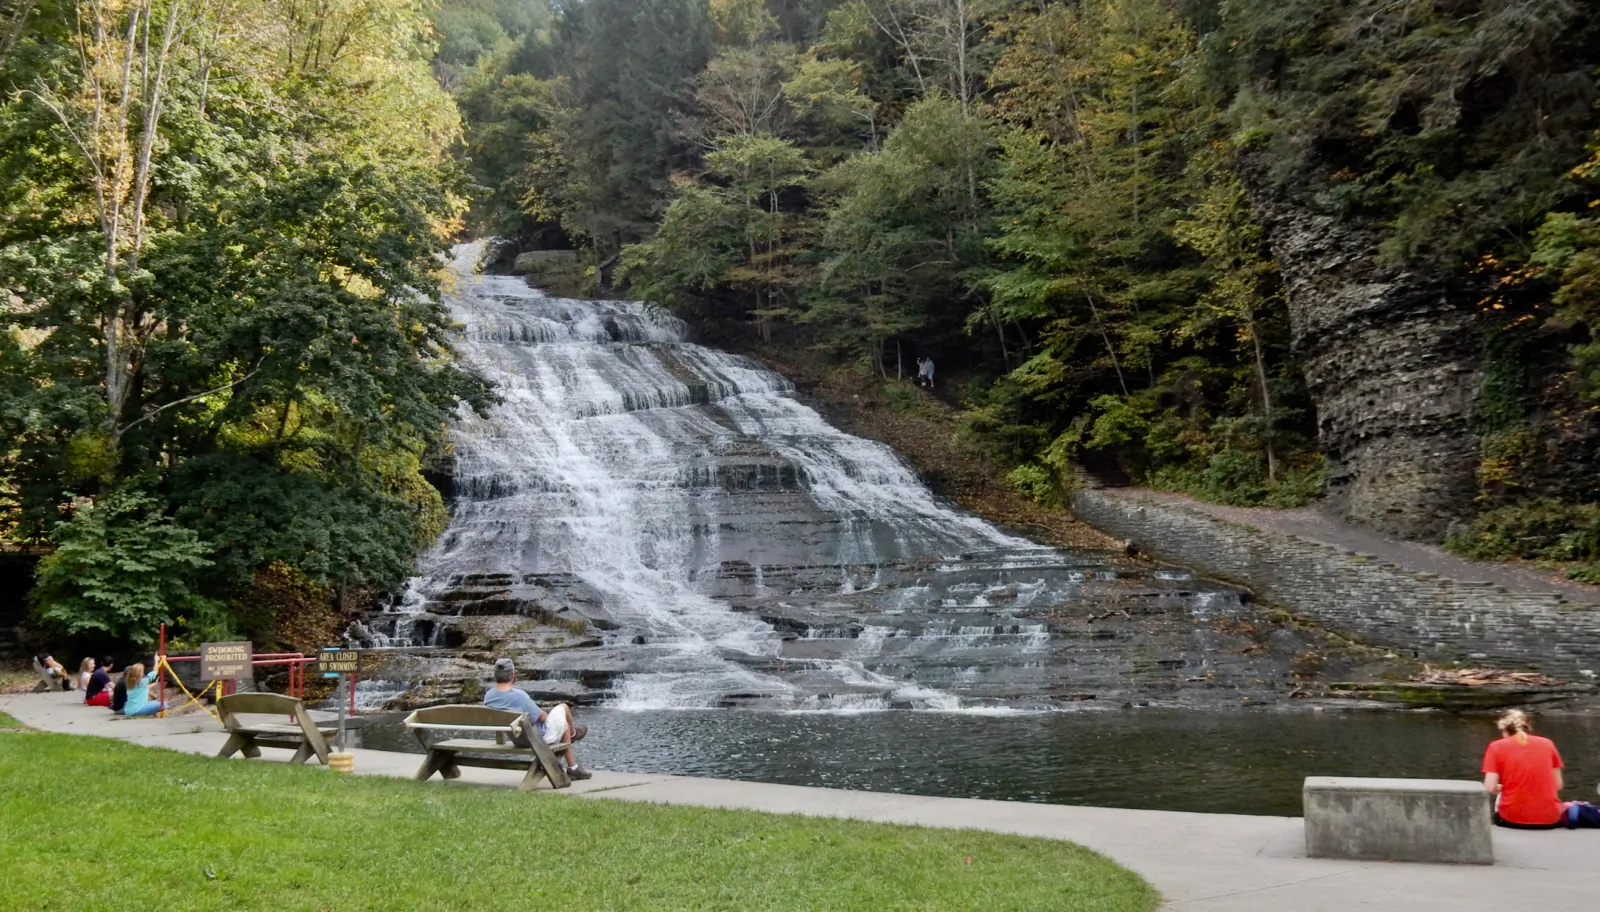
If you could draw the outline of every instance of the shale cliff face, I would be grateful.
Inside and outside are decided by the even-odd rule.
[[[1303,184],[1286,188],[1275,186],[1261,165],[1246,162],[1242,172],[1286,285],[1294,347],[1318,413],[1320,443],[1329,461],[1328,492],[1331,507],[1351,520],[1400,537],[1438,540],[1451,522],[1470,513],[1479,451],[1473,420],[1481,378],[1478,337],[1472,312],[1450,297],[1442,286],[1414,273],[1384,265],[1378,254],[1379,235],[1375,227],[1334,214],[1323,186]]]

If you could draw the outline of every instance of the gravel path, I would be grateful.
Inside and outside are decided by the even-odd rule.
[[[1584,585],[1526,564],[1481,562],[1459,557],[1437,546],[1391,538],[1340,519],[1315,506],[1291,509],[1230,507],[1199,501],[1183,495],[1137,488],[1103,489],[1104,494],[1169,504],[1202,512],[1223,520],[1371,555],[1407,570],[1432,574],[1459,581],[1492,582],[1511,592],[1556,593],[1574,601],[1600,603],[1600,586]]]

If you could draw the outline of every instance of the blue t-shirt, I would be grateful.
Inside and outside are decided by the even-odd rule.
[[[526,713],[542,734],[544,725],[539,721],[541,710],[526,692],[515,686],[504,692],[492,686],[484,696],[484,705],[491,708]]]
[[[124,681],[127,685],[127,696],[123,711],[126,715],[133,715],[150,701],[148,697],[148,687],[158,678],[159,672],[154,670],[149,672],[141,679],[130,682],[128,676],[124,674]]]

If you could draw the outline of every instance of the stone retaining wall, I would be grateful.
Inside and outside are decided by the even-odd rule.
[[[1112,535],[1134,541],[1142,551],[1250,589],[1262,600],[1376,646],[1418,652],[1422,657],[1492,666],[1536,669],[1578,682],[1591,681],[1600,667],[1600,604],[1579,604],[1556,594],[1514,593],[1492,583],[1466,582],[1413,572],[1366,554],[1226,521],[1185,508],[1096,490],[1073,493],[1070,504],[1076,517]]]

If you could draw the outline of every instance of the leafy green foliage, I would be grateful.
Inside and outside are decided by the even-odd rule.
[[[155,642],[159,626],[190,616],[202,621],[215,617],[220,606],[198,595],[192,583],[197,571],[208,566],[207,549],[195,532],[177,525],[160,513],[160,501],[144,493],[124,490],[80,507],[73,518],[56,526],[52,538],[57,548],[40,562],[32,598],[43,624],[69,635],[92,630],[145,645]]]
[[[1579,159],[1594,117],[1592,101],[1600,24],[1587,4],[1564,0],[1472,0],[1464,3],[1424,2],[1395,6],[1376,0],[1245,0],[1223,5],[1218,30],[1208,43],[1213,73],[1234,92],[1242,127],[1260,132],[1279,182],[1326,181],[1333,201],[1346,217],[1371,218],[1387,225],[1387,256],[1444,275],[1463,273],[1486,249],[1516,250],[1503,239],[1524,234],[1564,195],[1563,176]]]
[[[250,584],[230,600],[229,609],[236,621],[239,635],[251,641],[258,652],[283,651],[311,654],[325,646],[339,642],[346,621],[333,607],[332,593],[291,566],[275,562],[258,570]]]
[[[416,548],[442,529],[443,503],[420,476],[422,460],[442,447],[445,423],[459,403],[485,404],[487,388],[452,362],[449,320],[437,301],[439,256],[460,215],[467,182],[447,152],[460,134],[457,110],[427,68],[433,48],[421,0],[329,0],[311,20],[304,6],[249,1],[226,6],[134,0],[95,8],[122,23],[149,20],[149,30],[78,31],[72,4],[42,4],[0,70],[0,84],[29,87],[0,101],[0,166],[11,178],[0,197],[0,526],[16,539],[59,541],[60,567],[36,595],[42,615],[64,630],[90,629],[145,640],[162,619],[221,631],[230,619],[214,610],[277,563],[335,590],[394,585],[407,574]],[[99,549],[147,548],[155,576],[136,596],[74,589],[68,573]],[[99,65],[124,50],[128,34],[150,59],[129,83],[127,129],[84,132],[123,71]],[[63,512],[84,496],[102,499],[95,512],[62,523]],[[127,200],[130,215],[107,219],[108,200]],[[137,510],[114,498],[140,491]]]
[[[1445,544],[1451,550],[1472,558],[1499,560],[1514,558],[1542,560],[1577,564],[1568,570],[1573,578],[1583,582],[1600,583],[1600,504],[1572,504],[1549,498],[1536,498],[1499,507],[1482,514],[1469,529],[1452,535]]]
[[[1554,277],[1557,284],[1552,297],[1559,319],[1573,323],[1586,323],[1590,329],[1590,341],[1576,344],[1572,352],[1578,380],[1591,399],[1600,400],[1600,131],[1592,139],[1593,155],[1571,171],[1570,176],[1583,193],[1572,201],[1573,210],[1549,212],[1534,235],[1533,267],[1542,275]]]
[[[1035,463],[1027,463],[1016,467],[1008,473],[1007,479],[1012,488],[1033,502],[1043,505],[1050,505],[1057,502],[1057,491],[1051,471]]]

